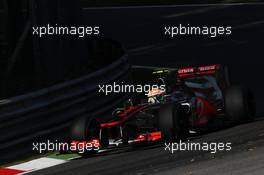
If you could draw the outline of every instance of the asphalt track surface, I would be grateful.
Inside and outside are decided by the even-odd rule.
[[[235,81],[248,84],[252,87],[258,98],[258,114],[259,116],[255,122],[241,125],[213,132],[192,138],[193,142],[217,142],[232,142],[232,150],[228,152],[219,152],[215,154],[201,151],[180,151],[172,154],[164,150],[164,145],[159,145],[138,149],[124,148],[92,157],[88,157],[74,160],[68,163],[31,173],[33,175],[62,175],[113,174],[135,174],[139,175],[146,174],[160,174],[199,175],[208,174],[257,175],[264,174],[264,131],[263,104],[262,100],[263,94],[263,79],[261,69],[264,64],[263,58],[264,20],[264,4],[253,4],[249,5],[241,4],[233,6],[225,5],[191,6],[135,7],[131,8],[107,8],[85,9],[85,19],[89,20],[89,24],[98,24],[99,21],[104,28],[104,35],[107,37],[115,38],[121,41],[127,49],[132,63],[139,65],[164,66],[176,66],[184,64],[193,63],[197,64],[210,62],[231,63],[231,66],[239,64],[241,66],[233,66],[233,72],[241,71],[235,75]],[[163,25],[179,23],[184,23],[188,22],[194,24],[219,25],[231,25],[236,28],[234,34],[229,38],[219,38],[215,39],[207,38],[191,38],[187,37],[175,39],[170,39],[164,38],[162,29]]]
[[[252,123],[238,126],[192,138],[192,142],[199,143],[205,142],[210,143],[215,142],[232,143],[232,150],[228,152],[220,152],[213,154],[208,152],[190,151],[180,151],[172,153],[165,151],[165,147],[163,144],[139,149],[123,148],[118,150],[112,151],[96,156],[77,159],[65,164],[59,165],[54,167],[31,173],[33,175],[67,175],[112,174],[135,174],[139,175],[148,174],[167,174],[192,175],[215,174],[249,175],[254,174],[259,175],[264,173],[264,120],[262,118]]]

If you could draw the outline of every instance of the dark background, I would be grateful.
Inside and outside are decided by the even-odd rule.
[[[225,5],[221,4],[211,5],[192,5],[139,7],[101,7],[93,8],[94,5],[110,5],[103,1],[39,0],[33,9],[29,1],[1,0],[0,20],[1,24],[0,31],[1,64],[0,75],[0,93],[2,98],[18,95],[45,87],[80,76],[93,71],[96,58],[91,58],[88,41],[74,38],[46,38],[41,41],[28,35],[22,45],[22,50],[13,62],[12,55],[29,19],[35,26],[49,23],[57,23],[69,25],[101,26],[101,36],[119,41],[125,48],[133,65],[142,65],[172,67],[180,67],[190,65],[218,63],[227,64],[230,69],[231,81],[236,84],[244,84],[252,88],[258,99],[258,113],[264,113],[261,109],[263,95],[262,90],[264,86],[262,75],[262,71],[264,63],[263,56],[264,22],[264,5],[260,3],[240,4]],[[179,24],[195,26],[232,26],[233,35],[214,38],[207,36],[183,36],[172,38],[164,37],[164,26],[172,25],[178,26]],[[125,1],[124,3],[116,2],[111,4],[118,5],[126,4],[139,5],[134,1]],[[105,56],[101,63],[110,59]],[[8,15],[3,9],[8,6]],[[172,1],[175,3],[182,4],[182,1]],[[152,1],[156,5],[162,2]],[[205,3],[208,1],[202,1],[198,3]],[[209,1],[213,3],[221,1]],[[26,10],[31,9],[32,13]],[[9,66],[11,71],[7,71]]]
[[[242,84],[251,88],[257,96],[258,114],[263,114],[262,103],[264,85],[263,80],[263,70],[264,66],[263,51],[264,47],[263,43],[264,35],[264,5],[252,5],[228,5],[180,6],[146,7],[132,8],[127,7],[115,8],[84,8],[84,16],[88,24],[100,25],[103,36],[115,38],[121,42],[127,50],[130,60],[133,65],[140,65],[172,67],[180,67],[190,65],[219,63],[228,65],[232,84]],[[180,24],[194,26],[232,26],[232,35],[213,38],[206,36],[182,36],[171,38],[164,36],[164,26],[173,25],[177,26]]]

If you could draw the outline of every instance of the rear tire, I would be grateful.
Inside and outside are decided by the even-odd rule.
[[[225,109],[226,113],[230,119],[233,124],[248,122],[253,121],[255,116],[256,108],[256,106],[254,96],[252,92],[248,89],[237,86],[233,86],[233,87],[228,88],[225,93]]]
[[[161,106],[159,113],[158,120],[159,127],[165,141],[178,141],[183,140],[181,141],[186,141],[189,133],[188,116],[181,105],[177,104],[166,104]]]

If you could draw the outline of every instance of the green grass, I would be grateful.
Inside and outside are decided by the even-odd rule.
[[[69,154],[64,154],[54,153],[47,156],[49,158],[53,158],[57,159],[66,160],[72,159],[80,157],[78,154],[71,153]]]

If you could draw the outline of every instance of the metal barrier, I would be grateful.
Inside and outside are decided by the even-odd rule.
[[[116,81],[125,81],[129,76],[130,66],[127,61],[127,55],[124,55],[122,58],[104,68],[86,76],[67,82],[60,84],[28,94],[0,101],[0,163],[6,162],[25,152],[29,152],[31,150],[23,151],[25,146],[24,143],[32,143],[34,140],[61,130],[66,128],[74,118],[85,115],[94,114],[99,114],[111,109],[126,98],[126,94],[110,94],[106,96],[97,92],[99,90],[98,85],[101,84],[107,84]]]

